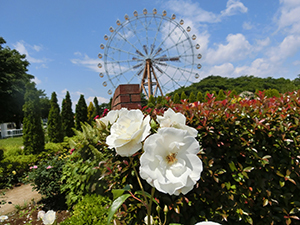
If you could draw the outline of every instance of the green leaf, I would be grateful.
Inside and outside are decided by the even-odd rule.
[[[233,161],[232,160],[229,164],[229,166],[232,172],[237,171],[237,169]]]
[[[108,214],[107,225],[109,225],[113,217],[113,216],[118,209],[123,203],[127,198],[131,196],[130,194],[126,194],[124,195],[123,195],[119,197],[113,202],[108,211]]]
[[[148,197],[150,199],[151,199],[151,195],[149,193],[145,192],[144,192],[147,198]],[[134,193],[135,195],[138,194],[143,195],[143,192],[141,191],[137,191]],[[159,204],[154,198],[152,199],[155,204],[159,205]]]

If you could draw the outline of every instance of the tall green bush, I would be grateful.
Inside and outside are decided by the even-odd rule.
[[[189,103],[191,103],[196,102],[196,97],[194,93],[195,92],[191,92],[189,96]]]
[[[24,150],[25,154],[38,154],[44,150],[44,132],[42,126],[41,120],[40,103],[38,92],[36,88],[34,83],[29,83],[26,85],[25,102],[23,109],[24,113],[23,126],[23,138]]]
[[[202,102],[203,100],[203,96],[201,92],[199,91],[197,94],[197,101]]]
[[[180,102],[180,98],[178,93],[175,93],[173,101],[174,103],[179,104]]]
[[[71,128],[75,128],[74,115],[74,114],[72,111],[72,103],[69,92],[67,91],[65,98],[64,100],[63,98],[62,107],[61,115],[62,121],[62,127],[64,136],[66,136],[70,137],[74,135],[73,129]]]
[[[57,97],[55,92],[53,92],[51,98],[50,102],[51,106],[49,113],[47,126],[48,134],[50,142],[58,143],[63,141],[63,135],[61,118],[59,105],[58,105],[57,101]]]
[[[76,106],[75,113],[75,127],[77,130],[81,130],[81,123],[84,123],[88,121],[87,114],[87,107],[86,102],[84,97],[85,96],[81,94],[78,102]]]
[[[183,100],[187,99],[187,97],[184,91],[182,91],[181,96],[181,100]]]
[[[95,110],[95,108],[92,102],[91,101],[87,109],[87,113],[88,123],[91,124],[94,119],[93,115]]]

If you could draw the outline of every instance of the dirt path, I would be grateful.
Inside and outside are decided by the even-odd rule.
[[[23,185],[19,186],[7,191],[5,191],[5,196],[4,194],[3,199],[7,202],[11,202],[12,204],[7,203],[3,205],[0,205],[0,215],[6,215],[16,210],[14,205],[18,205],[23,206],[25,202],[26,203],[30,203],[33,198],[35,202],[39,201],[40,200],[42,196],[36,191],[32,191],[32,186],[29,184],[25,184],[27,185]],[[1,196],[0,201],[2,198]]]

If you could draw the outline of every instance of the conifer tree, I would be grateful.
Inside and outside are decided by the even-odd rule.
[[[226,97],[223,90],[221,88],[218,93],[217,99],[218,101],[222,101],[226,99]]]
[[[175,93],[173,102],[176,104],[179,104],[180,102],[180,98],[178,93]]]
[[[54,143],[58,143],[63,141],[62,123],[61,120],[60,109],[58,104],[57,101],[57,96],[55,92],[53,92],[51,98],[50,102],[51,106],[49,113],[48,120],[48,125],[47,127],[48,131],[49,141]]]
[[[72,103],[69,92],[67,91],[65,98],[64,100],[63,98],[62,107],[61,115],[62,121],[62,127],[64,136],[72,137],[74,134],[72,128],[75,128],[74,115],[74,114],[72,111]]]
[[[87,109],[87,113],[88,123],[91,124],[94,118],[93,116],[95,109],[95,108],[92,102],[91,101]]]
[[[187,99],[187,97],[184,91],[182,91],[181,96],[181,100],[183,100]]]
[[[102,115],[100,107],[98,101],[97,97],[94,97],[93,102],[94,102],[94,106],[93,119],[97,116],[101,117],[100,116]]]
[[[197,94],[197,101],[202,102],[203,100],[203,96],[201,92],[199,91]]]
[[[84,95],[81,94],[78,102],[76,106],[75,113],[75,127],[76,129],[81,131],[81,123],[84,123],[88,121],[87,118],[87,107],[86,102],[84,98]]]
[[[233,89],[229,95],[230,98],[233,98],[238,95],[236,91]]]
[[[189,103],[194,103],[196,100],[195,94],[192,92],[191,91],[189,98]]]
[[[23,138],[24,150],[25,154],[38,154],[44,150],[44,134],[42,126],[41,118],[40,103],[39,95],[34,83],[28,83],[26,86],[26,91],[24,97],[25,103],[23,107],[24,116],[23,123]]]

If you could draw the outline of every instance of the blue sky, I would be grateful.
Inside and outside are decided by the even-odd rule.
[[[21,0],[9,1],[1,0],[0,26],[1,36],[6,40],[7,46],[27,55],[27,59],[30,63],[29,73],[35,76],[35,81],[39,89],[44,90],[49,98],[54,91],[58,94],[59,104],[65,96],[67,90],[70,92],[74,107],[80,95],[84,94],[88,104],[96,95],[100,103],[109,101],[108,89],[114,90],[109,82],[106,88],[102,84],[108,77],[100,78],[98,72],[107,72],[102,68],[98,68],[97,63],[103,63],[103,59],[98,59],[98,53],[104,53],[99,47],[100,43],[107,44],[103,37],[105,34],[110,35],[109,27],[117,28],[116,22],[118,18],[123,24],[125,13],[132,17],[135,9],[141,15],[145,7],[150,14],[155,7],[159,15],[166,9],[168,18],[174,13],[176,17],[175,21],[184,20],[184,28],[191,26],[190,37],[194,34],[198,37],[194,44],[198,43],[202,47],[198,50],[202,55],[202,59],[198,61],[203,67],[199,70],[200,80],[212,74],[227,77],[236,77],[244,75],[252,75],[262,77],[267,77],[295,79],[300,72],[300,0],[294,0],[198,0],[173,0],[167,1],[155,0],[151,1],[147,0],[108,1],[98,0],[67,0],[61,1]]]

